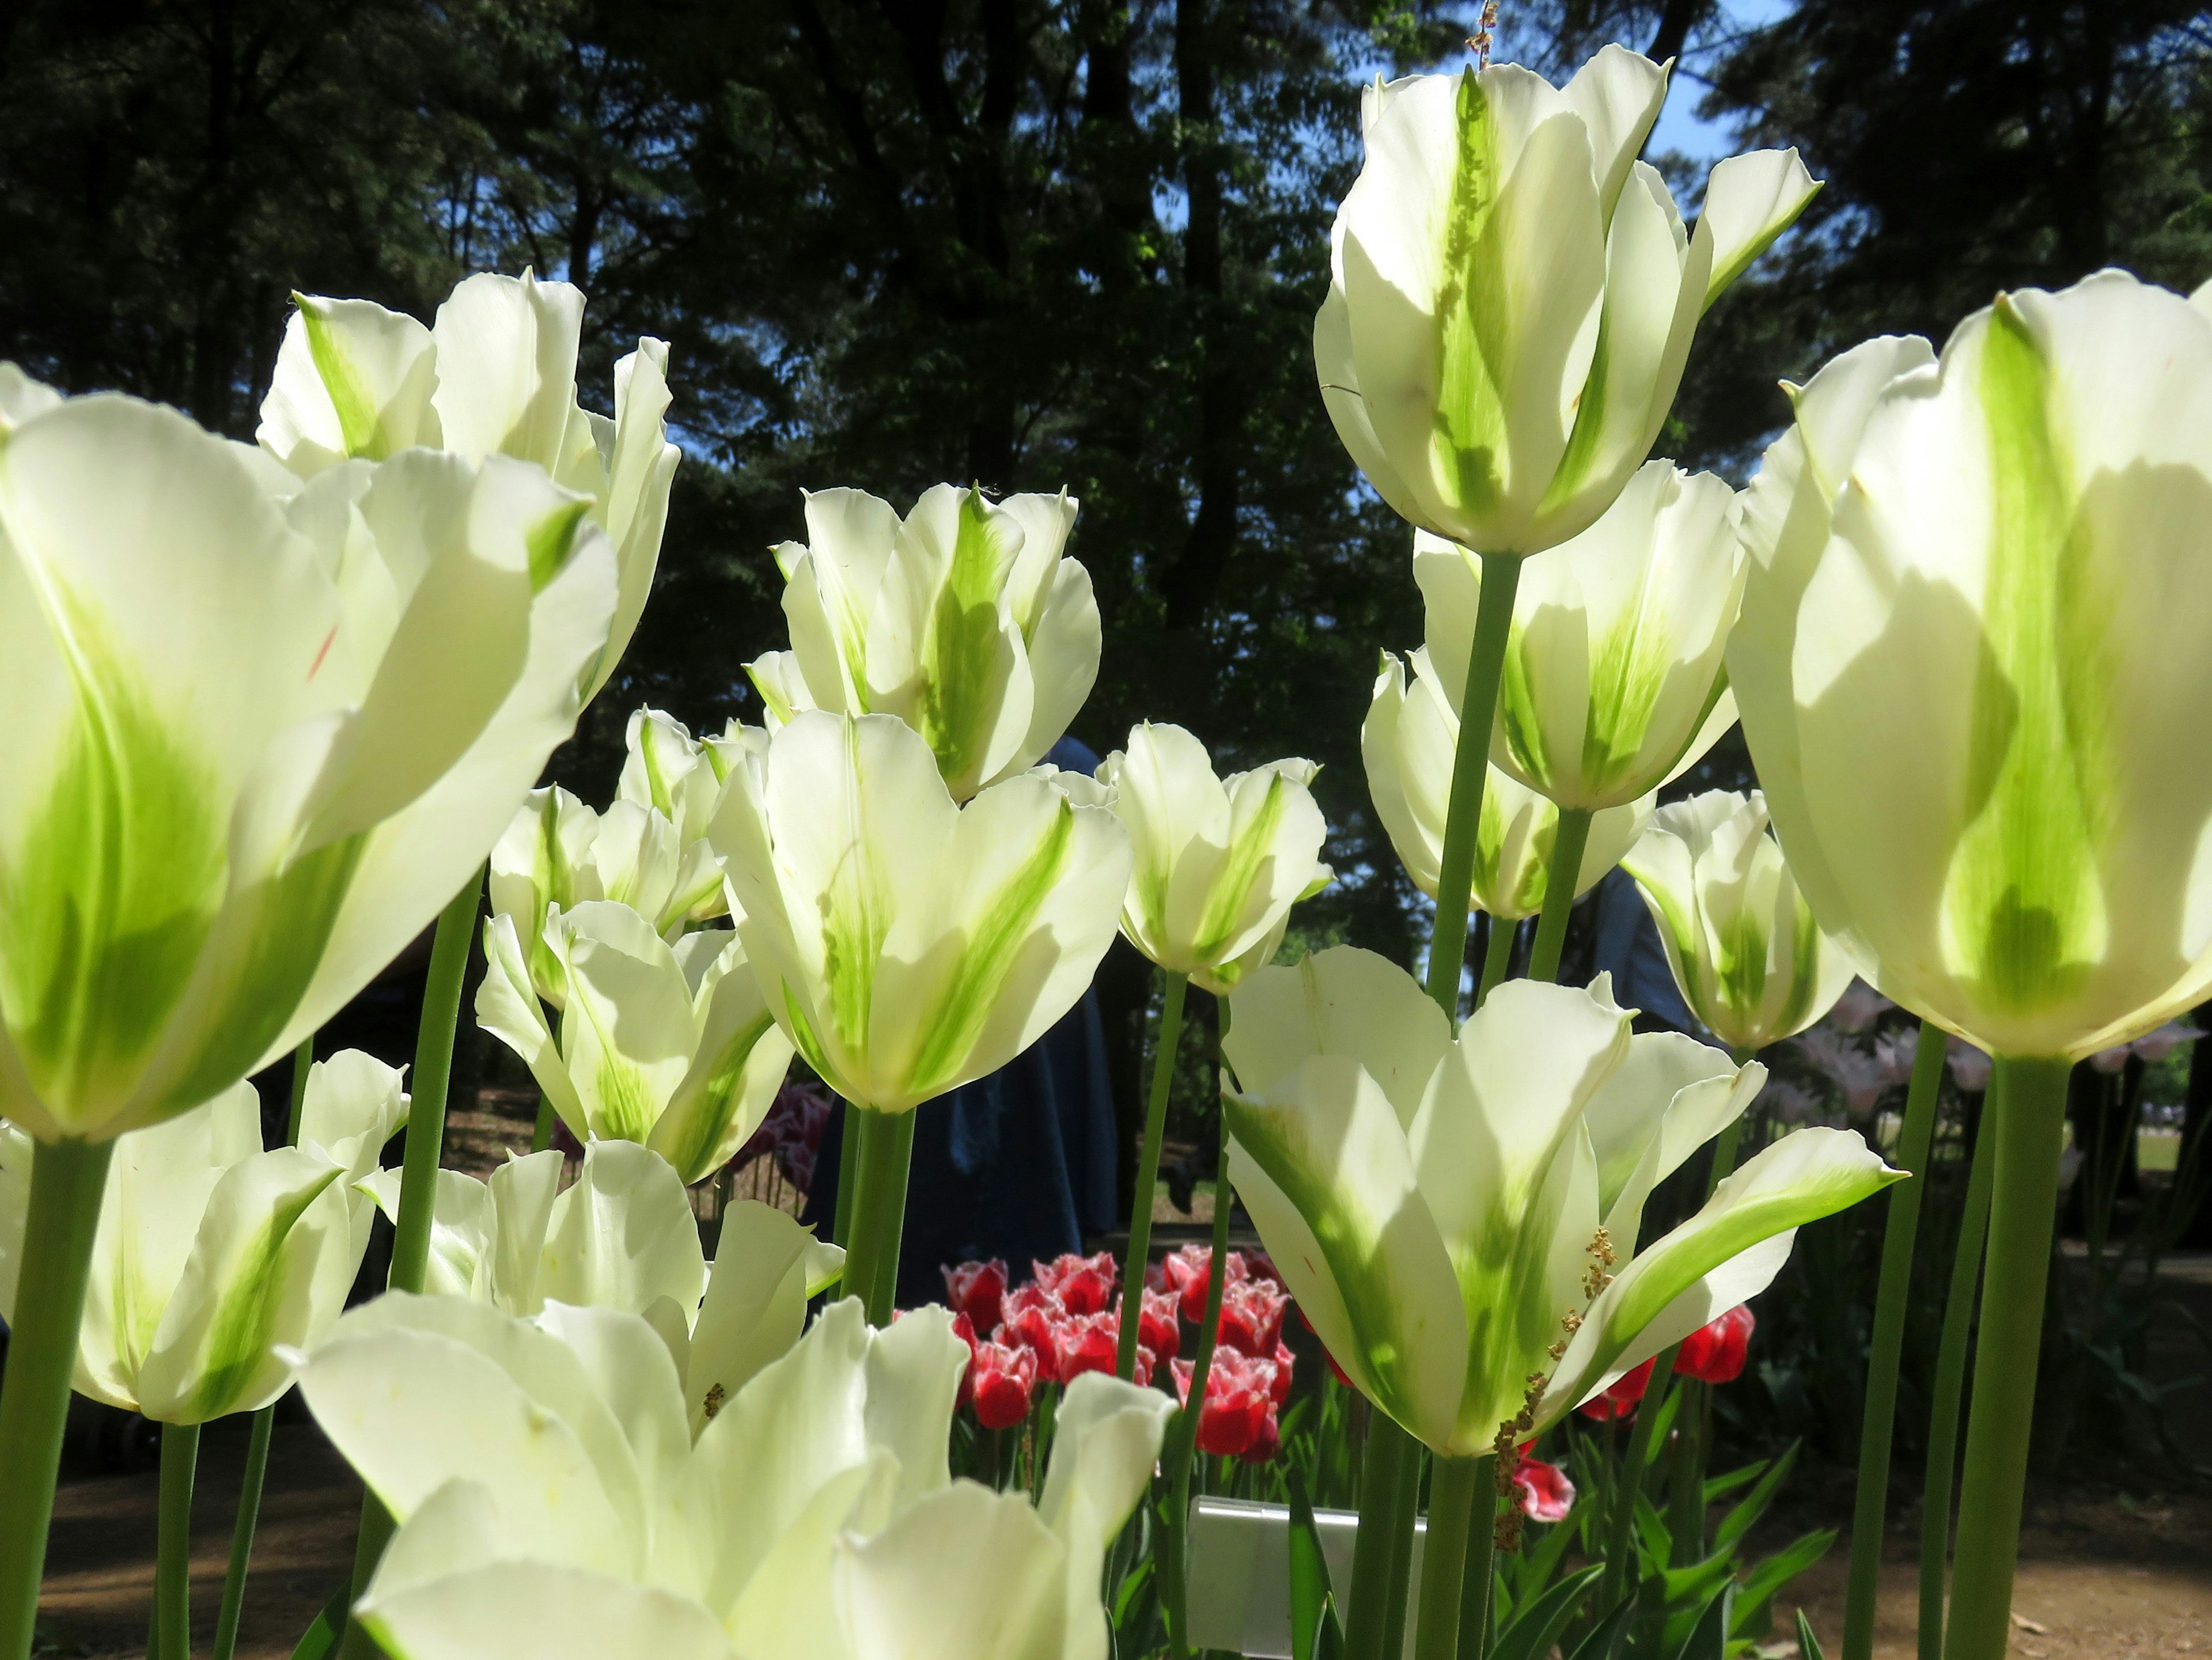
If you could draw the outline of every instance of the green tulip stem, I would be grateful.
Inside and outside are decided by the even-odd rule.
[[[1462,1615],[1462,1591],[1468,1548],[1468,1537],[1476,1492],[1489,1483],[1491,1467],[1488,1456],[1452,1457],[1439,1456],[1433,1462],[1414,1653],[1417,1660],[1457,1660]]]
[[[1475,1006],[1480,1009],[1490,993],[1506,976],[1510,964],[1513,945],[1518,925],[1516,921],[1492,915],[1488,919],[1487,936],[1481,976],[1476,992]]]
[[[1922,1021],[1897,1152],[1897,1165],[1911,1174],[1889,1189],[1863,1416],[1842,1650],[1843,1660],[1869,1660],[1872,1651],[1882,1541],[1885,1529],[1898,1381],[1918,1219],[1947,1048],[1946,1034],[1931,1023]]]
[[[1501,1504],[1518,1504],[1518,1491],[1501,1494],[1498,1489],[1496,1463],[1487,1460],[1484,1479],[1477,1485],[1466,1541],[1461,1583],[1458,1660],[1486,1660],[1492,1639],[1498,1514]]]
[[[1144,1280],[1149,1260],[1152,1213],[1164,1124],[1182,1022],[1188,977],[1183,972],[1163,970],[1163,1006],[1152,1066],[1143,1140],[1134,1177],[1127,1240],[1122,1267],[1123,1286],[1119,1323],[1116,1373],[1123,1381],[1133,1378],[1139,1331]]]
[[[1170,1493],[1167,1524],[1159,1568],[1173,1660],[1186,1660],[1188,1653],[1186,1542],[1191,1470],[1196,1432],[1215,1348],[1226,1276],[1210,1265],[1205,1312],[1199,1327],[1189,1388],[1189,1402],[1170,1425],[1164,1455]],[[1225,1263],[1232,1199],[1228,1171],[1228,1128],[1225,1114],[1222,1115],[1212,1223],[1211,1265]],[[1227,1031],[1230,1005],[1225,998],[1218,1000],[1222,1031]]]
[[[63,1140],[35,1144],[9,1360],[0,1377],[0,1660],[23,1660],[29,1655],[94,1237],[113,1143]]]
[[[915,1129],[915,1111],[884,1113],[862,1109],[853,1115],[860,1134],[843,1295],[861,1297],[869,1323],[877,1328],[889,1325],[896,1300],[896,1280]]]
[[[1668,1485],[1669,1566],[1679,1568],[1690,1566],[1703,1557],[1705,1453],[1705,1433],[1710,1417],[1710,1389],[1699,1381],[1685,1376],[1678,1381],[1679,1402],[1673,1438]]]
[[[550,1100],[542,1095],[536,1112],[530,1151],[533,1153],[545,1151],[551,1146],[553,1132],[557,1116]]]
[[[848,1101],[840,1100],[841,1123],[837,1198],[833,1222],[833,1242],[841,1248],[850,1246],[852,1210],[857,1182],[861,1110]],[[851,1279],[848,1274],[841,1295],[853,1295]]]
[[[1961,1214],[1932,1389],[1922,1529],[1918,1632],[1918,1660],[1941,1660],[1945,1616],[1946,1572],[1960,1416],[1976,1289],[1980,1273],[1996,1160],[1994,1121],[1985,1103],[1984,1116],[1984,1133],[1976,1151]]]
[[[213,1660],[230,1660],[235,1646],[259,1506],[263,1495],[275,1408],[273,1402],[252,1414],[248,1448],[234,1523],[234,1531],[216,1632]],[[314,1057],[315,1035],[311,1032],[295,1049],[290,1084],[287,1146],[299,1145],[307,1083]]]
[[[2006,1649],[2052,1237],[2070,1066],[2064,1059],[1998,1057],[1994,1085],[2002,1094],[2002,1110],[1994,1117],[1995,1152],[1982,1304],[1961,1485],[1954,1584],[1945,1649],[1946,1660],[2002,1660]]]
[[[438,917],[419,1019],[402,1168],[401,1191],[387,1284],[390,1290],[420,1292],[426,1280],[430,1237],[461,992],[479,911],[484,875],[480,868],[451,899]],[[352,1583],[353,1601],[363,1595],[396,1524],[373,1493],[364,1493]],[[379,1651],[364,1629],[349,1620],[343,1637],[342,1660],[366,1660]]]
[[[1607,1591],[1603,1602],[1614,1602],[1638,1590],[1642,1579],[1637,1555],[1635,1516],[1651,1458],[1654,1429],[1674,1377],[1674,1367],[1680,1347],[1679,1342],[1661,1352],[1655,1359],[1650,1382],[1638,1408],[1608,1521],[1608,1535],[1605,1556]]]
[[[1593,815],[1589,810],[1559,808],[1544,896],[1528,973],[1532,979],[1548,981],[1557,978],[1568,916],[1575,902],[1580,871]]]
[[[1407,1576],[1395,1559],[1395,1535],[1399,1509],[1413,1507],[1419,1470],[1417,1443],[1386,1414],[1376,1408],[1369,1414],[1351,1583],[1346,1606],[1346,1649],[1348,1660],[1397,1660],[1386,1645],[1386,1635],[1392,1624],[1390,1602],[1395,1593],[1401,1610]]]
[[[188,1660],[191,1653],[189,1623],[191,1529],[193,1490],[201,1432],[199,1426],[166,1423],[161,1426],[157,1519],[157,1552],[155,1590],[156,1648],[163,1660]]]
[[[1440,862],[1434,929],[1431,939],[1426,983],[1431,996],[1456,1024],[1471,888],[1492,733],[1520,573],[1520,560],[1510,555],[1481,555],[1481,578],[1475,631],[1468,666]]]

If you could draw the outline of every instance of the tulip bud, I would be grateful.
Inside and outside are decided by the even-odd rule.
[[[1089,1257],[1065,1253],[1050,1263],[1033,1262],[1033,1282],[1038,1290],[1056,1299],[1060,1306],[1071,1315],[1091,1315],[1105,1310],[1113,1303],[1120,1278],[1113,1253],[1103,1251]]]
[[[972,1365],[972,1403],[978,1422],[986,1429],[1002,1430],[1020,1423],[1028,1414],[1039,1371],[1036,1353],[1028,1347],[991,1341],[976,1344]]]
[[[1249,1278],[1224,1286],[1217,1341],[1254,1358],[1272,1358],[1279,1347],[1283,1314],[1291,1299],[1277,1286],[1267,1281]]]
[[[1548,1523],[1564,1521],[1576,1502],[1576,1488],[1561,1465],[1527,1456],[1525,1446],[1516,1465],[1513,1480],[1522,1513],[1531,1519]]]
[[[958,1314],[969,1319],[975,1330],[989,1333],[1000,1324],[1007,1286],[1007,1267],[1003,1258],[983,1262],[968,1262],[957,1265],[944,1265],[940,1270],[946,1284],[948,1303]]]
[[[1747,1360],[1748,1340],[1756,1323],[1749,1306],[1741,1304],[1682,1339],[1674,1368],[1674,1372],[1710,1384],[1733,1382],[1742,1372]]]
[[[1229,1349],[1217,1349],[1212,1359],[1194,1439],[1197,1450],[1216,1456],[1241,1456],[1260,1443],[1271,1456],[1275,1444],[1275,1364]],[[1188,1407],[1194,1368],[1191,1362],[1178,1360],[1172,1364],[1180,1400]]]
[[[1584,1416],[1601,1422],[1630,1418],[1646,1393],[1656,1364],[1656,1356],[1647,1359],[1582,1402],[1577,1409]]]

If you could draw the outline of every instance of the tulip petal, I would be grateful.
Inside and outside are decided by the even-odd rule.
[[[580,905],[548,923],[548,943],[562,964],[568,995],[561,1025],[562,1064],[573,1081],[593,1138],[643,1141],[689,1068],[697,1038],[690,988],[673,953],[646,920],[624,904],[596,901]]]
[[[1265,970],[1253,976],[1233,993],[1233,1018],[1222,1046],[1243,1093],[1269,1097],[1308,1058],[1322,1054],[1349,1056],[1376,1082],[1401,1124],[1410,1124],[1435,1071],[1452,1043],[1449,1023],[1417,982],[1389,960],[1358,948],[1340,946],[1317,952],[1295,965]]]
[[[815,1236],[786,1213],[755,1201],[742,1201],[724,1214],[711,1277],[693,1329],[684,1385],[693,1434],[697,1434],[710,1418],[709,1399],[717,1410],[766,1365],[789,1351],[805,1326]]]
[[[666,380],[668,343],[647,337],[615,365],[615,434],[605,460],[606,491],[600,510],[617,556],[618,587],[605,648],[584,695],[587,702],[603,687],[622,660],[651,592],[664,532],[669,493],[682,451],[665,440],[665,415],[672,401]]]
[[[543,1660],[550,1654],[583,1653],[601,1660],[728,1660],[729,1643],[714,1617],[696,1601],[600,1573],[534,1561],[502,1561],[368,1599],[356,1607],[356,1616],[385,1651],[401,1660]]]
[[[488,1184],[461,1171],[440,1169],[436,1185],[423,1291],[428,1294],[489,1298],[489,1268],[483,1256],[494,1237],[494,1208]],[[356,1184],[396,1226],[398,1214],[402,1171],[388,1167],[358,1181]]]
[[[657,1152],[623,1140],[599,1140],[587,1145],[578,1178],[553,1201],[534,1292],[543,1301],[641,1312],[662,1295],[671,1298],[687,1313],[697,1307],[706,1275],[695,1216],[678,1176]]]
[[[1106,1660],[1110,1646],[1109,1627],[1097,1592],[1109,1547],[1146,1492],[1174,1403],[1164,1393],[1091,1371],[1071,1382],[1054,1416],[1053,1450],[1036,1514],[1058,1536],[1066,1554],[1065,1660]]]
[[[512,1316],[535,1315],[544,1304],[538,1280],[545,1262],[545,1248],[566,1158],[558,1149],[550,1149],[511,1159],[495,1171],[486,1184],[493,1221],[490,1257],[486,1268],[487,1281],[494,1304]]]
[[[301,1146],[320,1147],[355,1181],[375,1170],[383,1146],[405,1124],[410,1100],[404,1089],[404,1071],[386,1065],[360,1050],[348,1049],[310,1066],[303,1098],[298,1141]]]
[[[1703,303],[1707,307],[1795,221],[1822,186],[1808,171],[1795,148],[1779,151],[1765,150],[1729,157],[1717,165],[1710,176],[1694,239],[1705,248],[1707,276]]]
[[[532,979],[523,957],[514,916],[500,913],[485,923],[483,940],[488,969],[477,993],[473,1009],[479,1025],[502,1041],[523,1060],[546,1098],[578,1140],[590,1140],[592,1129],[585,1104],[568,1070],[538,998]]]
[[[365,300],[337,300],[295,295],[256,435],[262,447],[303,478],[350,456],[380,461],[414,445],[438,446],[441,429],[431,400],[438,376],[430,332],[414,319]]]
[[[1619,44],[1607,44],[1580,68],[1561,91],[1589,131],[1601,211],[1610,222],[1628,173],[1658,117],[1668,89],[1669,65],[1662,65]]]
[[[1064,1645],[1070,1565],[1064,1548],[1020,1493],[997,1494],[965,1481],[944,1489],[903,1514],[872,1538],[844,1546],[833,1578],[833,1599],[857,1657],[897,1653],[905,1660],[1048,1660],[1073,1651]]]
[[[557,473],[565,456],[574,398],[575,370],[584,305],[583,291],[567,283],[539,283],[527,271],[519,279],[484,271],[460,282],[438,311],[431,331],[437,352],[438,385],[434,400],[447,447],[472,459],[499,453],[536,463],[550,474]]]
[[[669,1161],[687,1183],[702,1180],[729,1162],[763,1122],[789,1069],[794,1047],[777,1025],[738,941],[724,933],[729,942],[717,956],[695,1001],[704,1001],[704,1018],[690,1065],[650,1132],[646,1143]],[[690,939],[712,937],[695,933]]]

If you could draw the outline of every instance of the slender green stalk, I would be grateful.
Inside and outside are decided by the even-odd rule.
[[[1158,1564],[1173,1660],[1186,1660],[1188,1647],[1186,1540],[1191,1470],[1195,1438],[1216,1345],[1226,1275],[1218,1266],[1225,1263],[1232,1199],[1228,1173],[1228,1132],[1225,1113],[1221,1122],[1207,1293],[1193,1361],[1188,1402],[1170,1426],[1164,1452],[1170,1497],[1164,1543]],[[1230,1007],[1225,998],[1218,1000],[1222,1031],[1227,1031]]]
[[[1490,993],[1506,976],[1518,924],[1514,920],[1493,916],[1489,917],[1486,929],[1487,938],[1482,970],[1475,997],[1475,1007],[1480,1008]]]
[[[1390,1623],[1389,1604],[1394,1590],[1402,1605],[1406,1579],[1395,1575],[1395,1520],[1402,1502],[1410,1505],[1413,1495],[1401,1492],[1419,1469],[1413,1440],[1379,1408],[1370,1413],[1360,1494],[1359,1525],[1355,1536],[1352,1579],[1346,1601],[1346,1650],[1352,1660],[1381,1660],[1388,1654],[1383,1638]]]
[[[1995,1157],[1983,1296],[1962,1479],[1954,1584],[1945,1648],[1946,1660],[2002,1660],[2006,1647],[2033,1408],[2070,1067],[2063,1059],[2000,1057],[1995,1064],[2002,1110],[1995,1116]]]
[[[1547,871],[1545,897],[1532,949],[1528,973],[1531,979],[1553,980],[1557,977],[1567,920],[1571,910],[1592,817],[1589,811],[1562,808],[1559,812],[1554,842]]]
[[[536,1115],[531,1144],[531,1152],[534,1153],[550,1148],[554,1128],[557,1116],[550,1101],[541,1094]]]
[[[248,1448],[234,1523],[234,1532],[215,1636],[214,1660],[229,1660],[234,1649],[264,1486],[275,1409],[273,1402],[256,1411],[252,1417]],[[297,1047],[294,1054],[286,1145],[298,1145],[307,1083],[313,1060],[315,1035],[311,1032]]]
[[[1426,976],[1430,996],[1456,1021],[1474,863],[1492,733],[1520,570],[1520,560],[1510,556],[1483,554],[1478,615],[1461,706],[1461,718],[1440,860],[1437,897]]]
[[[1947,1043],[1943,1031],[1923,1020],[1898,1150],[1898,1162],[1911,1176],[1889,1189],[1862,1426],[1842,1651],[1843,1660],[1869,1660],[1872,1651],[1882,1541],[1884,1536],[1898,1380],[1916,1237]]]
[[[190,1537],[193,1490],[201,1432],[199,1425],[164,1424],[161,1428],[157,1527],[157,1554],[155,1594],[157,1645],[163,1660],[189,1660],[191,1651],[189,1627]]]
[[[1408,1434],[1406,1439],[1397,1506],[1390,1517],[1390,1533],[1392,1599],[1385,1605],[1382,1652],[1384,1657],[1397,1657],[1404,1654],[1407,1622],[1412,1612],[1409,1588],[1413,1541],[1415,1533],[1425,1448]]]
[[[438,918],[419,1020],[403,1162],[399,1204],[387,1288],[419,1293],[426,1280],[437,1177],[441,1158],[453,1057],[463,983],[479,912],[483,876],[481,868],[450,900]],[[374,1493],[363,1493],[352,1589],[355,1602],[364,1593],[395,1524]],[[364,1660],[377,1651],[366,1631],[349,1620],[342,1642],[342,1660]]]
[[[1638,1409],[1624,1462],[1618,1474],[1619,1486],[1609,1521],[1605,1561],[1607,1567],[1605,1602],[1612,1602],[1636,1590],[1642,1579],[1635,1547],[1635,1515],[1650,1463],[1654,1431],[1674,1376],[1674,1367],[1680,1347],[1678,1343],[1662,1352],[1656,1359],[1649,1385]]]
[[[1135,1177],[1127,1246],[1122,1266],[1123,1285],[1118,1335],[1116,1375],[1126,1381],[1133,1377],[1140,1320],[1143,1283],[1148,1264],[1153,1205],[1165,1118],[1182,1024],[1188,976],[1180,972],[1163,970],[1163,1009],[1153,1061],[1144,1135]]]
[[[915,1128],[914,1111],[886,1114],[864,1110],[856,1113],[860,1134],[843,1295],[861,1297],[871,1325],[888,1326],[896,1298],[896,1287]]]
[[[848,1102],[842,1102],[837,1201],[833,1223],[833,1241],[842,1248],[849,1246],[851,1237],[851,1217],[857,1178],[861,1110]],[[844,1294],[850,1295],[849,1282]]]
[[[33,1155],[30,1192],[8,1361],[0,1379],[0,1660],[24,1660],[30,1650],[92,1247],[112,1142],[38,1142]]]
[[[1458,1660],[1486,1660],[1492,1638],[1497,1517],[1500,1503],[1517,1503],[1517,1493],[1500,1493],[1495,1479],[1498,1469],[1493,1459],[1489,1465],[1490,1477],[1477,1487],[1469,1522],[1461,1586]]]
[[[1457,1660],[1462,1615],[1462,1590],[1467,1564],[1470,1523],[1477,1491],[1489,1485],[1491,1462],[1488,1457],[1439,1457],[1433,1462],[1415,1646],[1416,1660]]]
[[[1668,1523],[1671,1540],[1669,1566],[1682,1568],[1701,1559],[1703,1554],[1705,1441],[1704,1431],[1710,1414],[1710,1387],[1686,1376],[1678,1381],[1679,1400],[1671,1450],[1668,1498]]]
[[[1984,1106],[1984,1132],[1976,1150],[1961,1215],[1932,1390],[1923,1515],[1918,1629],[1918,1660],[1941,1660],[1945,1616],[1946,1576],[1960,1416],[1974,1301],[1981,1268],[1996,1159],[1994,1123]]]

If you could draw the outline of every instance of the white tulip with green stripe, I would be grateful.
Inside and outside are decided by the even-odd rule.
[[[1316,763],[1292,757],[1219,779],[1202,743],[1181,727],[1142,722],[1131,729],[1127,748],[1108,756],[1097,777],[1114,793],[1113,811],[1128,833],[1134,864],[1121,918],[1121,933],[1162,969],[1191,976],[1206,989],[1225,992],[1249,970],[1243,960],[1271,936],[1279,943],[1290,908],[1333,880],[1333,871],[1318,859],[1327,836],[1327,824],[1310,790]]]
[[[268,1405],[290,1386],[294,1370],[279,1348],[312,1346],[337,1321],[368,1243],[374,1203],[356,1185],[374,1174],[384,1143],[405,1123],[408,1103],[399,1072],[350,1049],[313,1067],[306,1090],[299,1146],[264,1151],[258,1096],[243,1081],[201,1108],[120,1138],[109,1164],[77,1347],[75,1389],[91,1398],[167,1424],[192,1425]],[[14,1317],[33,1144],[17,1128],[0,1123],[0,1319]]]
[[[1735,1051],[1751,1053],[1802,1031],[1824,1016],[1850,985],[1856,970],[1850,958],[1816,923],[1769,828],[1764,795],[1716,791],[1657,810],[1649,829],[1622,861],[1640,888],[1660,934],[1677,986],[1692,1014]]]
[[[702,1180],[726,1164],[763,1120],[788,1070],[792,1052],[748,967],[744,947],[730,929],[707,929],[684,935],[672,946],[643,915],[617,901],[589,901],[566,910],[549,907],[543,939],[562,988],[557,1033],[541,1006],[513,916],[496,915],[485,926],[487,970],[475,1003],[478,1023],[523,1058],[545,1098],[579,1141],[624,1140],[641,1143],[669,1161],[686,1185]]]
[[[1109,805],[1110,793],[1090,779],[1044,768],[1001,781],[956,806],[927,742],[906,723],[885,715],[848,716],[802,711],[732,769],[710,836],[725,861],[739,936],[775,1017],[809,1065],[849,1103],[882,1113],[900,1113],[1000,1068],[1041,1037],[1081,996],[1114,936],[1131,874],[1130,840]]]
[[[786,543],[776,549],[793,648],[747,666],[774,727],[804,709],[896,715],[924,734],[957,800],[1036,765],[1064,733],[1095,683],[1102,649],[1099,616],[1086,570],[1062,552],[1079,506],[1069,496],[1015,495],[994,502],[976,489],[941,483],[925,493],[902,520],[888,502],[855,489],[830,489],[805,496],[808,544]]]
[[[1745,557],[1737,541],[1735,493],[1711,473],[1688,474],[1662,459],[1643,466],[1595,526],[1521,569],[1492,746],[1492,762],[1564,809],[1593,812],[1626,806],[1648,795],[1699,759],[1736,719],[1723,660],[1744,585]],[[1417,532],[1414,570],[1425,599],[1426,648],[1456,716],[1475,629],[1481,579],[1478,561],[1464,549]]]
[[[1420,891],[1435,897],[1460,721],[1431,669],[1425,647],[1410,654],[1411,680],[1397,656],[1385,652],[1360,742],[1371,800],[1393,847]],[[1516,922],[1542,910],[1559,818],[1556,806],[1492,764],[1485,787],[1475,848],[1472,892],[1475,905],[1494,918]],[[1595,813],[1577,873],[1577,897],[1586,892],[1613,868],[1650,823],[1654,796]]]
[[[592,516],[613,542],[619,575],[618,595],[585,693],[594,696],[621,660],[649,594],[665,527],[669,489],[681,452],[665,440],[667,343],[647,337],[616,364],[612,420],[580,407],[574,379],[586,296],[568,283],[538,283],[528,270],[518,279],[485,272],[465,279],[440,307],[432,327],[370,301],[296,295],[256,435],[263,447],[303,479],[352,458],[380,461],[411,447],[443,448],[476,460],[497,453],[535,463],[562,486],[590,498]]]
[[[305,1369],[302,1389],[324,1430],[401,1524],[356,1614],[395,1660],[591,1656],[595,1660],[867,1660],[890,1653],[969,1660],[1106,1660],[1110,1637],[1099,1590],[1106,1550],[1146,1491],[1173,1402],[1165,1395],[1091,1373],[1066,1389],[1039,1500],[949,1478],[946,1440],[968,1351],[943,1309],[926,1309],[872,1332],[855,1302],[833,1304],[809,1331],[692,1413],[666,1336],[633,1314],[552,1304],[530,1322],[465,1300],[392,1295],[349,1314]]]
[[[1329,292],[1316,319],[1313,339],[1318,383],[1340,440],[1384,502],[1411,523],[1485,554],[1527,556],[1558,545],[1597,520],[1649,453],[1673,402],[1698,321],[1714,300],[1792,222],[1817,188],[1793,150],[1733,156],[1712,170],[1694,234],[1686,231],[1661,174],[1637,158],[1665,99],[1667,69],[1609,45],[1560,89],[1517,64],[1376,82],[1363,94],[1364,166],[1334,223]]]
[[[1342,946],[1255,976],[1231,996],[1234,1019],[1223,1045],[1237,1082],[1225,1091],[1233,1181],[1285,1283],[1345,1372],[1372,1402],[1441,1456],[1486,1454],[1502,1430],[1530,1408],[1520,1439],[1768,1283],[1787,1257],[1795,1227],[1855,1203],[1897,1177],[1854,1134],[1814,1129],[1784,1137],[1729,1177],[1689,1222],[1638,1250],[1642,1208],[1652,1189],[1749,1104],[1765,1073],[1680,1034],[1634,1035],[1604,976],[1587,991],[1526,979],[1502,982],[1454,1037],[1447,1017],[1407,973],[1375,954]]]
[[[276,467],[167,410],[111,395],[65,400],[18,379],[0,443],[0,673],[9,709],[0,764],[12,787],[0,814],[0,1111],[39,1140],[106,1139],[196,1106],[292,1048],[342,1007],[448,903],[505,829],[550,751],[574,731],[580,678],[601,649],[616,596],[613,552],[580,498],[524,462],[410,450],[385,463],[333,465],[280,500],[264,489]]]

